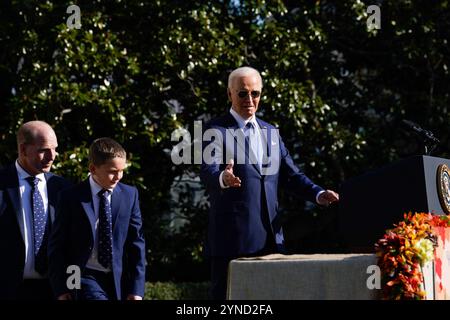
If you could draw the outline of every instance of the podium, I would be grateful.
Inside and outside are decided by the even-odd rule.
[[[442,201],[444,196],[448,205],[450,194],[442,194],[440,177],[438,173],[439,169],[444,164],[450,167],[450,160],[446,159],[428,156],[417,156],[404,159],[379,169],[348,180],[341,185],[340,192],[340,199],[338,223],[339,234],[344,245],[349,252],[374,252],[374,243],[382,237],[387,229],[393,228],[393,224],[403,219],[403,214],[410,211],[415,212],[430,212],[438,215],[446,214],[448,209]]]

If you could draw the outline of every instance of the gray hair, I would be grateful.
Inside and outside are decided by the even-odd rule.
[[[243,66],[245,67],[240,67],[234,70],[229,74],[228,81],[228,88],[231,88],[233,82],[236,77],[240,77],[248,75],[255,74],[258,76],[262,87],[262,78],[259,72],[259,71],[254,68],[247,66]]]

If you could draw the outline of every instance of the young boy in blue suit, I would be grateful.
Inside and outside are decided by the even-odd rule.
[[[119,182],[123,176],[123,172],[126,167],[126,152],[120,144],[109,138],[98,138],[90,145],[89,164],[90,175],[88,179],[62,192],[57,208],[58,215],[49,240],[49,276],[53,289],[58,300],[68,300],[76,298],[83,300],[140,300],[144,297],[145,274],[145,245],[142,229],[142,220],[139,205],[138,192],[136,188]],[[67,272],[69,266],[79,266],[81,273],[81,290],[71,290],[68,286],[68,278],[72,274]]]

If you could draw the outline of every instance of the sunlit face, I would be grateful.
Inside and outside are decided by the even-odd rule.
[[[110,189],[114,188],[117,184],[123,177],[123,172],[126,167],[126,158],[116,157],[109,160],[105,163],[101,165],[97,166],[93,164],[90,164],[89,168],[92,176],[96,183],[100,185],[103,189]]]
[[[232,107],[242,118],[247,119],[251,118],[255,114],[257,110],[260,99],[260,95],[262,88],[262,84],[259,77],[256,73],[252,73],[244,76],[234,78],[232,82],[231,88],[228,88],[228,96],[232,103]],[[245,94],[244,98],[239,96],[241,91],[241,96]],[[255,96],[258,91],[259,95]]]
[[[49,128],[42,130],[31,144],[25,144],[23,143],[19,145],[19,162],[22,168],[31,175],[35,175],[49,172],[56,156],[57,140],[54,131]]]

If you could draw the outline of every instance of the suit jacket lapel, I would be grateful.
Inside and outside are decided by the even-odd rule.
[[[269,128],[265,125],[257,118],[256,119],[256,120],[260,128],[261,136],[262,149],[263,151],[261,168],[267,167],[270,166],[271,152],[271,145],[272,141],[271,132]]]
[[[268,156],[270,153],[270,149],[268,143],[269,140],[270,142],[270,130],[266,127],[268,126],[263,125],[259,119],[257,117],[256,120],[260,128],[262,148],[263,148],[264,154],[263,156]]]
[[[238,137],[239,134],[242,133],[237,122],[231,114],[228,114],[227,117],[225,126],[225,130],[229,130],[233,137],[237,143],[237,148],[241,148],[242,151],[246,150],[245,149],[244,141],[243,141],[242,137]],[[234,157],[235,155],[236,157],[236,152],[237,150],[233,150]],[[227,131],[224,132],[226,138],[227,134]],[[233,148],[234,149],[234,143],[232,146]],[[228,160],[230,159],[225,159]]]
[[[90,223],[93,238],[91,239],[95,239],[95,224],[96,222],[94,208],[93,203],[92,194],[89,182],[89,178],[82,183],[80,199],[81,204]]]
[[[55,218],[55,209],[57,198],[57,193],[60,191],[55,189],[56,187],[52,182],[51,178],[52,174],[48,173],[44,174],[47,184],[47,189],[48,209],[48,213],[50,220],[51,224],[54,222]]]
[[[120,184],[116,184],[118,185],[113,189],[113,192],[111,196],[111,201],[112,219],[112,223],[113,231],[114,231],[116,219],[120,212],[121,206],[123,201],[122,196],[122,192]]]
[[[14,164],[9,167],[7,171],[8,175],[5,180],[6,180],[6,188],[12,204],[15,214],[20,230],[23,239],[25,238],[24,233],[24,223],[22,213],[22,209],[20,197],[19,186],[17,171]]]

